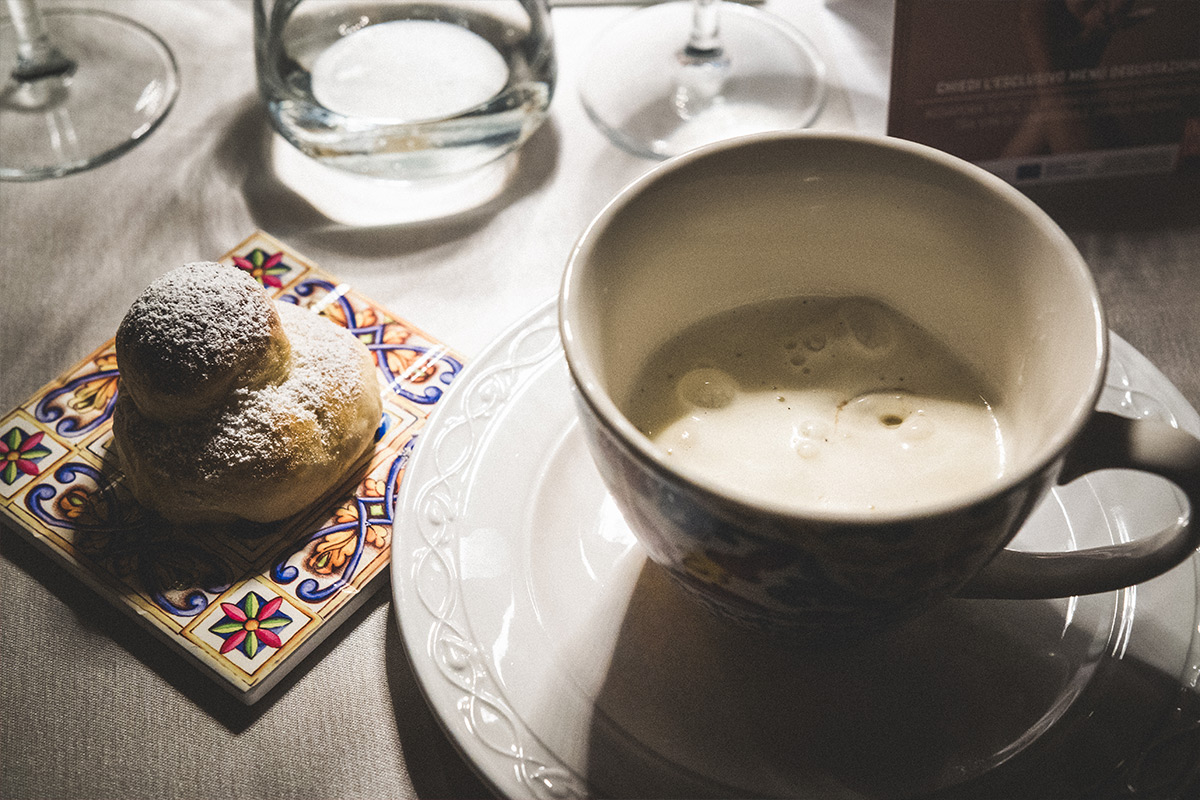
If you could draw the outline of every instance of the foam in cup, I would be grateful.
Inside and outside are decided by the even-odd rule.
[[[737,492],[772,503],[839,511],[896,512],[951,500],[993,483],[1005,470],[1004,437],[987,383],[948,347],[899,312],[872,299],[811,297],[778,299],[744,306],[703,320],[674,336],[647,360],[625,411],[633,423],[659,446],[667,459]]]

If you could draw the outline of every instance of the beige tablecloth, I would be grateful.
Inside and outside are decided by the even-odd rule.
[[[488,205],[450,220],[361,228],[334,221],[282,182],[272,167],[272,140],[255,94],[250,0],[93,0],[93,4],[137,18],[160,33],[179,58],[183,90],[164,125],[133,151],[103,167],[55,181],[0,185],[0,375],[0,404],[9,409],[110,336],[134,296],[156,275],[183,262],[216,257],[260,227],[470,357],[523,313],[553,295],[571,245],[588,220],[617,189],[651,165],[616,150],[587,122],[574,85],[590,37],[621,8],[558,7],[553,11],[561,66],[551,120],[525,146],[508,190]],[[441,731],[410,671],[386,590],[372,598],[284,682],[253,707],[243,706],[8,529],[4,529],[0,565],[0,793],[4,798],[317,798],[480,797],[487,792]],[[1033,194],[1070,233],[1095,271],[1113,329],[1155,362],[1193,405],[1200,405],[1200,193],[1196,179],[1160,178],[1044,190]],[[882,132],[885,119],[891,9],[875,0],[770,0],[766,6],[808,28],[834,67],[834,96],[820,125]]]

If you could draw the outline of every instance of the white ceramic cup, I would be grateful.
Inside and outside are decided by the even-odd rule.
[[[1144,581],[1178,564],[1200,545],[1200,526],[1181,523],[1144,540],[1087,551],[1037,554],[1004,549],[1051,486],[1103,467],[1133,468],[1162,474],[1182,488],[1194,510],[1200,500],[1200,441],[1161,422],[1128,419],[1095,410],[1107,363],[1108,334],[1097,290],[1086,264],[1065,233],[1025,195],[980,168],[929,147],[896,139],[815,132],[762,134],[709,146],[662,164],[622,191],[585,230],[569,258],[560,296],[560,327],[581,420],[599,472],[649,556],[714,610],[748,624],[827,636],[870,630],[907,617],[948,595],[1020,598],[1055,597],[1106,591]],[[948,344],[999,391],[1005,413],[1006,469],[992,484],[907,513],[837,512],[757,499],[671,461],[621,411],[646,358],[673,335],[718,312],[757,301],[802,295],[864,296],[885,302]],[[758,565],[752,569],[721,569],[732,563]]]

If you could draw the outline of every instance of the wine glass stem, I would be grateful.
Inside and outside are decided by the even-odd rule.
[[[684,53],[691,57],[710,57],[719,56],[721,52],[721,47],[719,35],[719,7],[722,0],[693,0],[693,25]]]
[[[720,102],[730,70],[730,62],[721,44],[719,29],[719,15],[721,0],[692,0],[692,27],[687,44],[677,54],[679,66],[675,76],[676,84],[671,101],[676,115],[685,120],[696,117]]]
[[[18,62],[12,73],[13,78],[20,82],[29,82],[48,77],[68,75],[74,71],[76,63],[64,56],[52,42],[44,20],[35,0],[6,0],[18,44]]]

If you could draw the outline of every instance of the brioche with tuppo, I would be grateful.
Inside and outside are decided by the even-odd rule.
[[[333,490],[370,449],[383,412],[375,367],[367,347],[348,331],[310,311],[272,299],[252,277],[237,268],[200,261],[180,267],[155,280],[134,302],[117,331],[116,351],[120,380],[113,422],[114,446],[129,488],[138,501],[170,521],[181,523],[222,523],[242,519],[265,523],[292,515]]]

